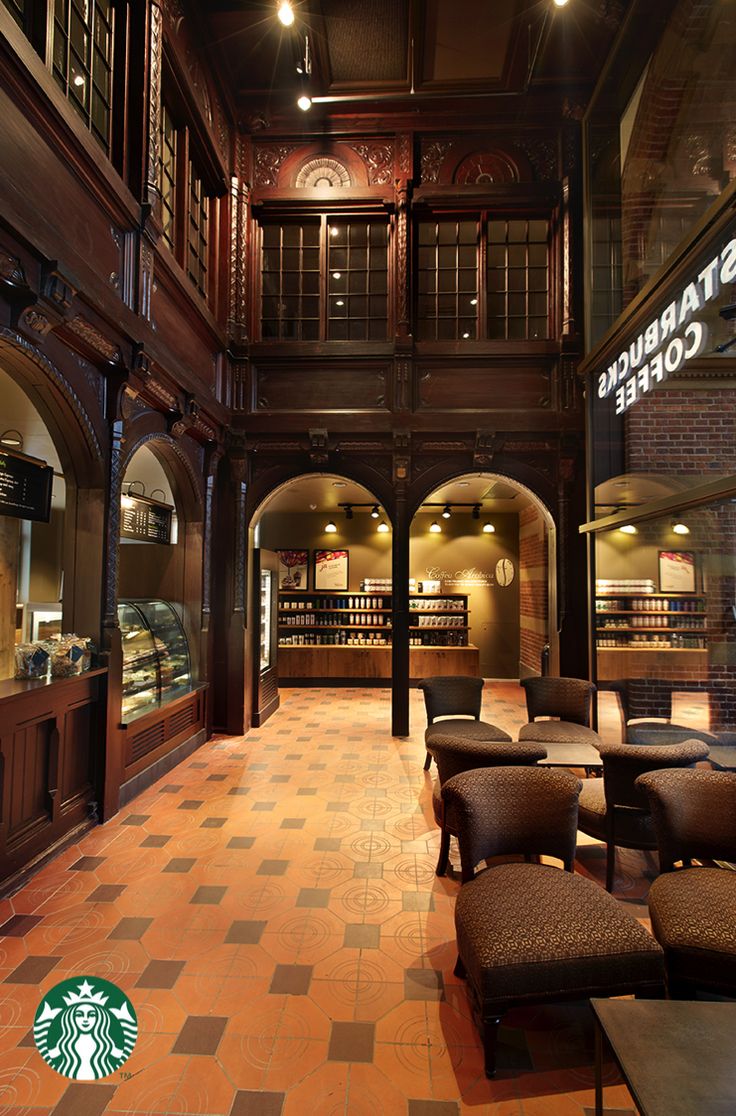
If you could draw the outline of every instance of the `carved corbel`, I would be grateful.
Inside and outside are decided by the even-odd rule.
[[[394,486],[399,490],[404,490],[409,482],[411,462],[411,435],[405,431],[396,431],[393,437],[393,458],[392,469]]]
[[[314,429],[308,431],[310,445],[309,454],[310,461],[313,466],[318,466],[327,465],[329,456],[328,437],[327,429]]]
[[[69,282],[58,269],[55,261],[43,266],[41,283],[42,297],[43,301],[55,307],[60,314],[64,315],[70,310],[73,300],[77,293],[77,289]]]
[[[187,393],[180,408],[170,413],[167,417],[167,425],[168,431],[172,437],[179,438],[195,425],[199,414],[199,405],[193,395]]]
[[[495,431],[477,430],[473,452],[473,467],[479,469],[487,469],[493,466],[494,457],[501,450],[502,439]]]

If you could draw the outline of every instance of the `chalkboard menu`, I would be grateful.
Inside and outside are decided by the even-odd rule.
[[[172,507],[140,496],[127,495],[123,497],[121,509],[121,537],[138,541],[169,544],[171,539]]]
[[[50,517],[53,475],[53,469],[44,462],[0,447],[0,514],[11,517],[44,522],[48,522]]]

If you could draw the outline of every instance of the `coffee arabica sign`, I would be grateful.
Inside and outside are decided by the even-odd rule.
[[[703,268],[665,308],[598,377],[597,392],[599,400],[614,395],[616,414],[622,414],[643,395],[684,366],[686,362],[702,354],[707,344],[708,332],[706,325],[695,316],[720,294],[721,286],[736,281],[736,238],[732,238]]]

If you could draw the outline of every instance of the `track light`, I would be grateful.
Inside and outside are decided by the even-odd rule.
[[[384,520],[378,524],[377,529],[377,533],[389,533],[389,526]]]
[[[371,517],[375,519],[379,518],[380,514],[378,506],[374,505],[371,512]]]
[[[485,522],[483,528],[483,533],[491,534],[495,533],[495,526],[489,522]]]
[[[310,111],[312,104],[312,100],[308,95],[303,93],[298,97],[297,104],[300,109],[305,112]]]
[[[619,530],[622,533],[629,535],[634,535],[638,533],[638,530],[636,526],[631,524],[625,524],[620,527]]]
[[[282,0],[278,7],[278,18],[282,25],[286,27],[292,26],[295,20],[294,12],[291,3],[287,0]]]
[[[452,513],[451,508],[449,504],[447,504],[441,513],[443,518],[448,519],[450,518]]]
[[[429,528],[429,533],[441,533],[442,529],[440,524],[436,521],[433,521]]]
[[[682,535],[686,535],[690,533],[690,528],[686,524],[676,519],[672,523],[672,530],[675,534]]]
[[[560,8],[566,6],[568,2],[568,0],[554,0],[554,2],[555,6],[560,7]]]
[[[329,521],[325,527],[325,533],[337,533],[337,526],[333,521]]]
[[[481,504],[474,504],[472,511],[472,518],[477,521],[480,517]]]
[[[345,514],[347,520],[353,520],[353,510],[352,505],[348,504],[345,507]]]

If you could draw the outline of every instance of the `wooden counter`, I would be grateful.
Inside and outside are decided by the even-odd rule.
[[[278,671],[280,681],[286,684],[299,683],[314,684],[322,679],[330,681],[341,680],[353,681],[358,685],[370,685],[389,684],[391,677],[391,646],[287,645],[278,648]],[[412,682],[437,673],[479,675],[479,652],[476,646],[462,647],[410,647],[410,674]]]

